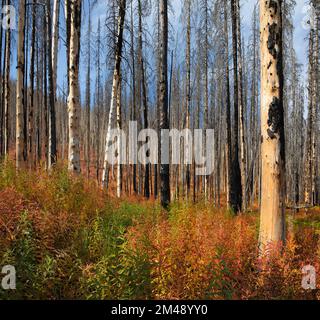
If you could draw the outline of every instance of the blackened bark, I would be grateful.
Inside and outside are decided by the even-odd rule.
[[[241,176],[239,160],[239,93],[238,70],[238,52],[237,29],[237,5],[236,1],[232,0],[231,1],[232,27],[233,58],[234,78],[234,126],[232,146],[232,166],[230,198],[230,203],[231,207],[235,213],[241,211],[242,197],[242,193]]]
[[[167,67],[168,37],[168,5],[167,0],[160,0],[160,66],[160,115],[161,113],[160,122],[160,130],[164,130],[169,129],[168,112],[168,90]],[[161,203],[163,207],[167,209],[169,205],[170,201],[170,183],[169,168],[169,164],[163,164],[160,158],[161,163],[160,166],[161,194]]]

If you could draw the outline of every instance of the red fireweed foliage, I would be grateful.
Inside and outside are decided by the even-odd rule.
[[[11,298],[43,299],[77,299],[233,299],[319,299],[320,280],[316,290],[303,290],[302,285],[302,267],[312,265],[319,275],[320,269],[320,213],[317,209],[291,217],[288,221],[287,240],[285,246],[269,246],[268,255],[259,256],[258,242],[259,217],[257,212],[244,213],[235,217],[224,208],[215,208],[211,203],[187,204],[177,203],[172,205],[169,212],[163,212],[157,202],[133,198],[118,200],[107,195],[96,183],[80,177],[70,176],[64,167],[59,166],[50,173],[22,171],[16,172],[12,164],[8,163],[0,167],[0,262],[18,265],[19,285]]]
[[[140,240],[148,238],[148,246],[152,267],[153,294],[156,299],[201,299],[205,298],[216,299],[311,299],[320,298],[316,291],[305,291],[301,286],[303,266],[311,264],[319,271],[319,249],[319,237],[315,235],[314,230],[298,230],[295,234],[289,233],[287,243],[283,250],[276,248],[270,248],[268,258],[260,258],[257,244],[258,232],[258,220],[256,215],[242,215],[235,217],[228,214],[222,209],[207,209],[196,206],[174,210],[169,219],[163,219],[151,226],[151,222],[131,228],[128,236],[133,247],[136,248]],[[140,241],[140,249],[145,247],[145,241]],[[301,240],[301,232],[305,235]]]

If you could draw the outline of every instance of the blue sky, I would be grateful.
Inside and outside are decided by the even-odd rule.
[[[304,65],[304,74],[306,74],[307,68],[307,53],[308,41],[307,43],[308,30],[303,27],[303,20],[306,15],[305,6],[308,0],[296,0],[297,4],[295,10],[293,21],[295,27],[294,36],[294,45],[299,62]],[[245,32],[250,30],[253,8],[256,1],[254,0],[240,0],[243,33],[246,41],[251,32]],[[181,17],[182,0],[171,0],[173,10],[168,17],[173,28],[173,34],[178,35],[179,39],[183,39],[181,33],[180,17]],[[61,90],[66,81],[66,68],[67,68],[65,47],[62,41],[60,39],[59,44],[58,71],[58,84]],[[104,21],[106,16],[106,0],[99,0],[92,13],[93,32],[95,32],[98,24],[98,20]],[[88,2],[85,0],[84,15],[84,19],[82,35],[84,37],[86,33],[87,27]],[[85,73],[82,66],[80,73],[80,82],[82,88],[84,86]],[[13,53],[12,61],[13,65],[12,70],[12,76],[15,77],[16,54]],[[63,9],[61,6],[61,29],[64,30],[64,18]],[[91,84],[94,89],[94,65],[93,63]],[[105,49],[106,45],[102,47]]]
[[[293,18],[293,23],[295,27],[294,34],[294,45],[297,55],[299,61],[304,67],[305,74],[307,70],[307,49],[308,45],[307,41],[308,31],[304,28],[302,23],[304,18],[307,15],[304,11],[307,0],[296,0],[297,5],[296,6]],[[256,0],[240,0],[241,9],[241,13],[243,33],[246,41],[249,35],[250,37],[250,32],[245,32],[250,30],[251,26],[252,13]],[[179,34],[182,32],[180,20],[183,0],[170,0],[174,11],[169,14],[169,20],[172,25],[173,29],[173,34],[177,34],[181,40],[183,39],[183,35],[179,36]],[[98,4],[93,11],[93,29],[96,30],[98,22],[98,20],[104,21],[106,15],[106,11],[105,0],[99,0]]]

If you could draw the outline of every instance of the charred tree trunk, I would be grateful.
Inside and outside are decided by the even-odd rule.
[[[131,119],[132,121],[136,121],[136,84],[135,77],[136,73],[135,64],[135,59],[134,38],[134,32],[133,11],[133,0],[131,3],[131,53],[132,73],[132,114]],[[133,189],[135,194],[137,194],[138,190],[137,189],[137,167],[136,163],[133,163]]]
[[[47,22],[47,41],[48,69],[49,101],[49,116],[48,121],[49,137],[49,143],[48,152],[49,150],[48,159],[48,169],[52,168],[56,162],[57,158],[56,137],[56,124],[55,101],[55,94],[54,92],[55,88],[55,84],[54,82],[55,78],[53,68],[53,64],[52,43],[52,34],[51,11],[51,7],[50,0],[47,0],[46,14]]]
[[[123,34],[124,24],[126,9],[126,0],[120,0],[119,7],[118,27],[117,36],[117,40],[115,54],[115,64],[113,77],[112,94],[109,113],[109,119],[105,147],[105,156],[104,163],[102,181],[102,185],[104,189],[108,183],[108,165],[107,158],[109,150],[109,142],[111,134],[111,130],[115,112],[115,101],[117,98],[118,91],[120,86],[120,78],[122,54],[123,38]],[[120,155],[119,158],[120,162]]]
[[[284,123],[283,92],[283,66],[282,61],[283,57],[282,40],[282,1],[268,0],[260,0],[260,24],[261,36],[260,40],[261,48],[261,126],[262,134],[261,138],[262,142],[261,147],[262,168],[261,187],[261,209],[260,234],[259,239],[260,249],[264,251],[268,245],[273,242],[285,242],[285,236],[284,194],[285,158]]]
[[[237,2],[233,0],[231,1],[232,27],[232,37],[233,51],[234,85],[234,125],[233,136],[232,159],[232,166],[231,185],[230,200],[231,206],[234,212],[237,213],[241,211],[242,199],[242,191],[241,176],[239,158],[239,88],[238,65],[238,44],[237,31],[238,27],[237,20]]]
[[[169,129],[168,110],[168,85],[167,72],[168,37],[168,4],[167,0],[160,0],[160,8],[159,6],[160,14],[160,116],[160,130]],[[160,158],[161,163],[160,166],[161,194],[161,203],[164,208],[168,208],[170,201],[170,183],[169,168],[169,164],[164,164]],[[161,150],[163,146],[163,143],[161,143]],[[161,135],[162,138],[162,132]]]
[[[36,24],[36,18],[37,2],[36,0],[32,7],[32,28],[31,41],[30,64],[30,95],[29,99],[30,103],[29,105],[28,130],[29,128],[28,135],[28,155],[30,163],[32,169],[35,165],[35,149],[33,144],[34,142],[34,86],[34,82],[35,60],[35,46]]]
[[[69,154],[68,159],[70,171],[78,174],[81,170],[80,163],[80,116],[79,85],[79,66],[80,44],[81,9],[81,0],[71,0],[70,39],[70,55],[69,62],[70,60],[69,75],[69,93],[68,102],[69,124]]]
[[[19,11],[18,36],[17,61],[17,69],[16,102],[16,166],[18,169],[23,167],[25,163],[24,154],[25,145],[24,124],[24,113],[25,109],[24,90],[25,90],[24,85],[25,59],[25,19],[26,5],[25,0],[20,0]]]
[[[233,174],[232,163],[233,165],[232,158],[232,150],[231,115],[230,87],[229,73],[229,42],[228,19],[228,15],[227,0],[224,0],[224,22],[225,44],[225,51],[226,85],[226,120],[227,142],[226,150],[227,160],[227,176],[228,184],[227,197],[227,201],[229,208],[235,209],[234,207],[233,194]]]
[[[91,129],[90,124],[91,116],[90,118],[91,112],[91,58],[91,12],[90,3],[89,5],[89,15],[88,28],[88,32],[87,37],[88,35],[87,52],[87,65],[86,86],[86,99],[85,97],[86,103],[86,155],[87,177],[89,180],[90,174],[90,152],[91,150],[90,145],[90,141]]]
[[[99,182],[100,176],[100,150],[101,120],[101,102],[100,98],[101,94],[101,82],[100,84],[101,76],[100,60],[101,48],[101,24],[99,19],[98,23],[97,36],[97,41],[96,48],[97,52],[96,61],[97,68],[96,73],[96,92],[95,96],[96,96],[95,102],[96,114],[96,134],[95,141],[96,147],[95,145],[96,165],[96,176],[97,182]]]
[[[4,89],[3,87],[4,93],[4,135],[3,139],[4,147],[4,152],[5,156],[8,156],[9,152],[9,139],[10,135],[9,126],[9,120],[10,98],[10,66],[11,44],[11,32],[10,28],[7,28],[6,32],[5,47],[5,61],[4,84]],[[10,5],[10,0],[7,0],[7,5]]]
[[[238,94],[239,116],[239,122],[240,144],[240,162],[241,184],[241,188],[242,192],[241,196],[242,202],[242,210],[246,211],[247,203],[247,192],[246,181],[247,177],[246,170],[246,161],[245,138],[245,111],[244,100],[243,77],[243,69],[242,48],[241,41],[242,43],[241,34],[240,13],[240,9],[239,0],[235,0],[236,12],[236,21],[237,27],[236,25],[237,47],[237,52],[238,58],[237,56],[238,66]]]
[[[185,125],[186,129],[190,129],[190,116],[191,94],[191,6],[190,1],[192,0],[187,0],[186,4],[187,8],[187,24],[186,47],[186,98],[185,121]],[[186,164],[186,186],[187,190],[186,195],[187,199],[189,199],[190,192],[191,174],[191,168],[190,164]],[[190,141],[189,143],[188,138],[186,138],[185,144],[189,147]],[[189,159],[189,157],[186,153],[184,156],[185,159]]]
[[[145,75],[145,71],[143,55],[143,50],[142,31],[143,33],[142,26],[142,11],[141,0],[138,0],[139,23],[139,60],[141,76],[142,94],[143,109],[144,117],[144,129],[148,129],[148,110],[147,93],[147,89]],[[144,193],[145,198],[150,198],[150,164],[146,164],[145,167]],[[150,153],[149,149],[146,153],[146,158],[148,158],[150,154]],[[149,140],[147,137],[146,141],[146,145],[147,144]]]

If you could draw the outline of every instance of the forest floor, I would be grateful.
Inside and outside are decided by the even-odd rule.
[[[137,199],[117,200],[102,192],[93,180],[89,182],[84,178],[70,177],[66,169],[62,166],[51,173],[22,171],[18,173],[10,162],[0,166],[0,266],[15,265],[17,274],[17,289],[11,292],[0,289],[0,298],[5,299],[291,299],[320,299],[320,282],[317,290],[306,290],[302,288],[302,266],[313,265],[320,274],[320,207],[293,215],[288,211],[288,231],[286,247],[281,254],[271,253],[267,262],[258,257],[258,232],[259,220],[257,211],[234,216],[224,208],[218,209],[209,204],[199,204],[173,203],[168,212],[164,212],[156,202]]]

